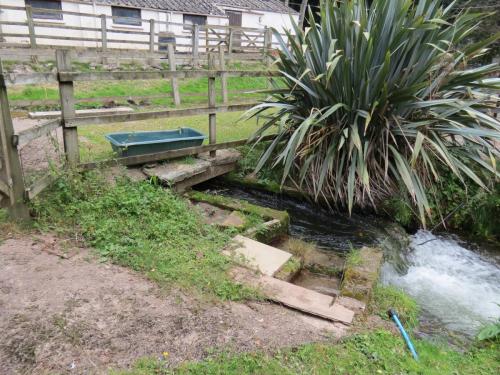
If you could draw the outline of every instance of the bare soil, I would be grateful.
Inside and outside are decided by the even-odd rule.
[[[149,356],[159,357],[168,351],[167,362],[172,367],[185,360],[198,360],[219,351],[243,351],[270,350],[311,342],[335,340],[345,334],[345,326],[325,321],[270,303],[218,303],[203,301],[174,288],[162,289],[142,276],[122,267],[99,262],[88,249],[79,249],[69,243],[47,236],[27,236],[9,239],[0,246],[0,374],[102,374],[113,368],[126,368],[140,357]]]

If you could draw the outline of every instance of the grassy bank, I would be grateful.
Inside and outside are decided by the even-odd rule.
[[[311,344],[292,349],[280,350],[273,354],[257,353],[233,355],[219,355],[201,362],[185,364],[174,370],[167,369],[168,359],[157,360],[145,359],[138,362],[133,370],[124,372],[116,372],[115,375],[190,374],[220,374],[231,375],[256,374],[267,375],[298,374],[338,374],[361,375],[387,374],[464,375],[495,375],[500,371],[498,345],[491,344],[483,348],[476,348],[466,353],[461,353],[445,347],[436,345],[420,340],[415,342],[420,358],[419,362],[414,361],[407,351],[401,338],[383,330],[363,334],[355,335],[338,344]]]
[[[404,342],[400,336],[383,329],[358,328],[358,333],[345,339],[339,343],[308,344],[295,348],[282,349],[272,353],[259,352],[234,354],[230,353],[217,354],[202,361],[185,363],[175,369],[169,368],[168,355],[157,358],[146,358],[139,360],[131,370],[111,372],[113,375],[222,374],[234,375],[255,374],[265,375],[298,374],[337,374],[362,375],[385,374],[459,375],[492,375],[500,372],[500,354],[498,342],[490,342],[479,346],[475,346],[466,352],[460,352],[449,347],[445,344],[436,344],[424,340],[414,339],[414,343],[419,354],[419,362],[415,361],[407,350]],[[369,312],[387,320],[387,308],[391,307],[397,310],[403,324],[410,330],[417,325],[418,307],[415,301],[400,291],[392,287],[377,286],[372,301],[369,306]]]
[[[219,252],[235,233],[234,229],[228,230],[220,230],[213,226],[203,224],[200,214],[196,210],[189,206],[187,201],[168,190],[147,182],[133,182],[121,177],[113,184],[97,172],[86,174],[65,176],[57,181],[52,189],[38,198],[32,206],[36,215],[35,225],[40,229],[77,239],[82,237],[85,245],[93,247],[103,261],[109,260],[117,264],[129,267],[146,275],[163,286],[175,285],[196,294],[223,299],[234,300],[256,296],[254,292],[231,281],[226,272],[230,266],[230,261]]]

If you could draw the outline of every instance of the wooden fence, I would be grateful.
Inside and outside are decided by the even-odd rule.
[[[1,44],[0,55],[4,58],[21,58],[29,56],[33,58],[52,56],[54,48],[73,48],[80,50],[82,58],[93,58],[98,51],[103,59],[114,58],[158,59],[166,54],[169,42],[163,38],[175,38],[175,51],[181,53],[183,62],[197,65],[206,60],[207,54],[223,48],[228,60],[266,60],[266,55],[279,44],[273,43],[271,30],[267,28],[254,28],[220,25],[191,25],[166,21],[139,19],[132,19],[141,22],[141,27],[136,30],[128,28],[120,28],[112,24],[115,19],[125,17],[118,17],[60,10],[38,9],[27,6],[12,6],[0,5],[0,10],[7,12],[26,12],[26,22],[16,21],[0,21],[0,40],[4,40]],[[37,12],[52,13],[83,18],[90,22],[81,22],[90,26],[75,26],[57,22],[38,22],[32,15]],[[159,30],[175,30],[169,32]]]
[[[21,217],[27,215],[26,201],[32,199],[52,182],[50,173],[28,186],[25,185],[19,150],[22,145],[49,134],[62,127],[65,157],[68,166],[90,169],[100,165],[106,166],[118,164],[125,165],[135,165],[205,152],[213,153],[220,149],[246,144],[246,138],[223,143],[217,143],[216,117],[217,113],[248,110],[256,103],[227,103],[217,104],[216,79],[223,80],[229,77],[272,77],[278,74],[268,71],[229,71],[220,66],[216,68],[216,53],[209,54],[208,70],[191,70],[181,71],[173,69],[166,71],[111,71],[79,73],[71,71],[71,50],[56,50],[57,72],[23,74],[5,73],[0,69],[0,103],[1,107],[0,130],[1,151],[0,156],[0,205],[10,207],[13,215]],[[83,126],[185,116],[199,115],[208,114],[208,122],[209,144],[201,146],[130,157],[122,157],[98,162],[80,164],[80,155],[78,135],[78,127]],[[74,82],[127,80],[169,79],[174,89],[178,78],[208,78],[208,105],[192,108],[170,109],[155,111],[85,117],[77,117],[75,111]],[[57,83],[60,95],[61,117],[16,133],[13,127],[8,98],[8,87],[17,85]],[[227,86],[222,84],[222,90],[227,90]]]

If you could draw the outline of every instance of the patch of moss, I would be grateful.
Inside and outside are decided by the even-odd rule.
[[[339,268],[331,266],[324,266],[317,264],[310,264],[305,266],[306,269],[310,272],[314,274],[331,277],[340,277],[342,274],[343,270]]]
[[[291,281],[298,273],[302,269],[303,263],[298,257],[292,256],[277,272],[274,276],[275,278],[286,281]]]
[[[216,195],[209,194],[197,191],[192,191],[187,194],[190,199],[197,201],[201,201],[212,204],[218,207],[223,208],[241,211],[249,213],[253,213],[258,215],[265,219],[277,219],[284,223],[289,224],[289,216],[287,212],[272,209],[267,207],[263,207],[252,204],[243,200]]]
[[[364,247],[360,250],[354,250],[347,256],[341,290],[343,296],[351,297],[367,303],[370,299],[372,292],[372,290],[378,279],[383,256],[381,249]]]
[[[214,195],[196,191],[191,191],[186,194],[192,201],[204,202],[223,209],[228,209],[243,212],[247,217],[253,215],[261,218],[265,222],[255,226],[252,236],[262,242],[269,242],[278,237],[288,232],[289,216],[286,211],[280,211],[265,207],[257,206],[246,201],[218,195]]]

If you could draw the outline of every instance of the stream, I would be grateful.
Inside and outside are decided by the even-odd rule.
[[[287,211],[290,216],[290,235],[314,243],[323,251],[332,251],[344,254],[353,248],[359,248],[363,246],[380,246],[384,250],[385,260],[381,272],[381,283],[395,286],[402,289],[417,301],[421,309],[419,335],[434,338],[443,338],[449,342],[460,344],[472,340],[479,329],[485,324],[494,322],[500,318],[500,249],[489,249],[462,240],[456,236],[448,233],[434,234],[422,230],[410,236],[409,246],[402,239],[400,234],[393,232],[394,224],[374,215],[352,215],[334,214],[311,203],[280,195],[260,191],[228,186],[220,182],[213,181],[199,186],[199,190],[211,190],[211,192],[247,201],[258,205]]]

